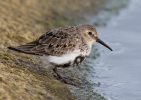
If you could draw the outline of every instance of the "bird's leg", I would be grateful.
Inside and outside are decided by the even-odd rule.
[[[57,66],[56,65],[53,69],[53,70],[57,75],[59,79],[61,79],[64,83],[75,86],[78,86],[74,84],[66,81],[58,72],[57,70]]]
[[[53,70],[57,75],[59,79],[63,79],[61,75],[58,73],[57,67],[56,65],[53,69]]]

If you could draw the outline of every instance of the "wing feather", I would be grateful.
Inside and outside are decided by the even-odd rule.
[[[60,56],[64,54],[69,51],[74,50],[76,42],[74,41],[77,40],[77,36],[79,35],[77,29],[76,31],[76,27],[66,27],[64,28],[58,28],[47,32],[34,41],[26,44],[24,45],[19,46],[15,47],[9,47],[9,49],[12,48],[14,48],[10,50],[14,50],[16,51],[30,54],[41,55],[45,55]]]

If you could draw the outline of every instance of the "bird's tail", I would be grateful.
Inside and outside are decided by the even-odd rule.
[[[32,51],[32,48],[35,48],[33,47],[37,45],[33,42],[30,43],[27,43],[27,44],[15,47],[10,47],[12,46],[7,47],[8,49],[13,50],[19,52],[26,53],[27,54],[38,55],[40,54],[36,54],[36,53]]]

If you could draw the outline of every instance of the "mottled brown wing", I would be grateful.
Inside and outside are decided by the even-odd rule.
[[[66,27],[64,28],[58,28],[47,32],[34,41],[26,44],[24,45],[19,46],[15,47],[11,47],[8,49],[10,49],[21,52],[30,54],[39,55],[44,55],[61,56],[63,54],[64,54],[69,51],[73,51],[76,46],[77,42],[78,44],[79,37],[80,37],[76,28],[74,27]]]

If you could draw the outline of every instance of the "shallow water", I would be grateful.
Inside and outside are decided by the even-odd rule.
[[[98,27],[97,30],[100,38],[110,46],[114,51],[110,51],[106,48],[100,45],[96,44],[100,50],[100,55],[102,55],[93,62],[94,66],[95,73],[91,74],[90,79],[95,82],[100,82],[102,86],[93,88],[110,100],[141,100],[141,0],[131,0],[131,1],[128,7],[122,10],[118,16],[114,16],[109,22],[106,27]]]

